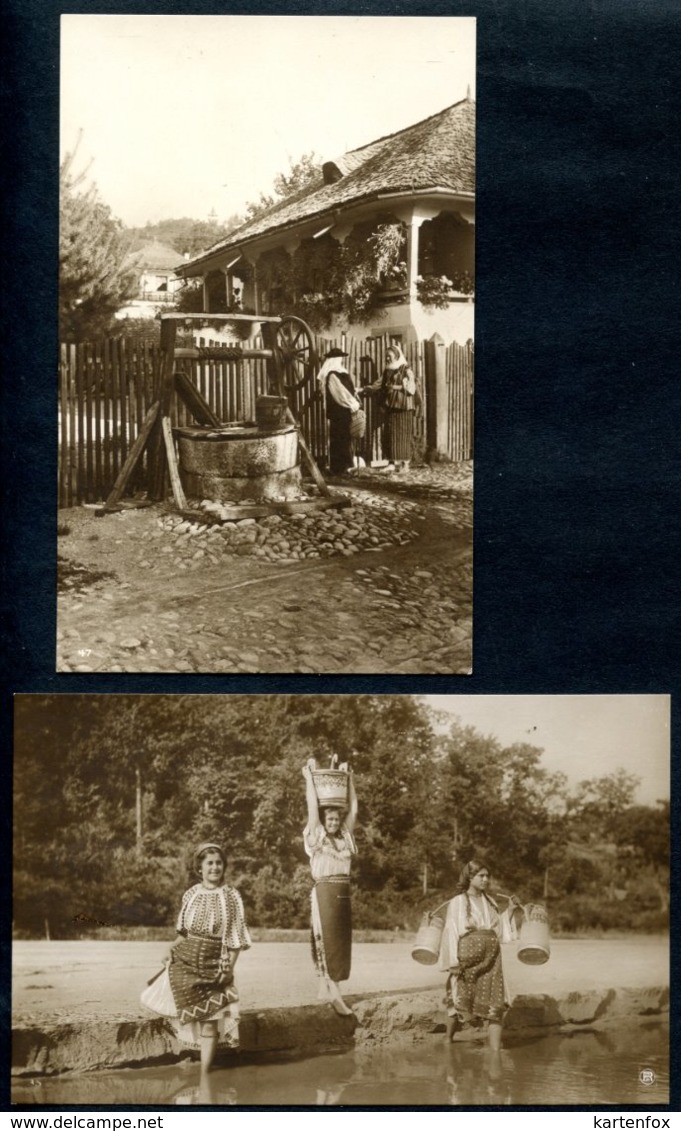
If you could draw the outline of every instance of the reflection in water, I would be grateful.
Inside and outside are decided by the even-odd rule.
[[[12,1099],[15,1104],[54,1106],[74,1104],[110,1106],[183,1105],[211,1107],[254,1106],[364,1106],[413,1107],[546,1105],[550,1106],[616,1104],[658,1105],[668,1103],[668,1018],[643,1019],[625,1018],[617,1028],[589,1032],[581,1031],[531,1039],[508,1035],[501,1053],[493,1053],[485,1043],[467,1042],[448,1043],[439,1034],[408,1045],[360,1046],[351,1052],[322,1055],[307,1060],[248,1064],[235,1058],[230,1065],[216,1069],[201,1082],[198,1063],[186,1061],[173,1066],[94,1073],[78,1076],[15,1080]]]
[[[455,1106],[507,1105],[511,1103],[511,1092],[509,1078],[512,1068],[505,1070],[502,1052],[463,1043],[453,1043],[446,1049],[447,1061],[446,1069],[447,1081],[448,1103]]]
[[[172,1096],[171,1102],[177,1105],[228,1106],[235,1106],[238,1102],[236,1089],[228,1085],[224,1073],[215,1073],[201,1074],[198,1085],[191,1087],[184,1086]]]

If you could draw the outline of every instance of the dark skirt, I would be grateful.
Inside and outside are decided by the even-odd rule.
[[[329,470],[332,475],[342,475],[353,466],[353,443],[351,433],[351,411],[335,404],[329,414]]]
[[[317,881],[312,892],[312,929],[311,938],[313,958],[318,974],[335,982],[344,981],[350,978],[352,933],[350,886],[348,876],[334,876]]]
[[[232,984],[227,985],[219,978],[219,962],[221,950],[221,939],[189,937],[175,945],[169,969],[170,983],[178,1014],[179,1023],[183,1025],[215,1019],[239,998]]]
[[[386,410],[384,419],[382,443],[384,457],[392,461],[411,460],[413,427],[415,414],[413,410],[400,411]]]
[[[456,980],[456,990],[453,996],[457,1011],[465,1018],[474,1018],[501,1023],[505,1006],[505,999],[500,944],[496,932],[490,929],[479,929],[470,932],[460,938],[458,946],[459,971]]]

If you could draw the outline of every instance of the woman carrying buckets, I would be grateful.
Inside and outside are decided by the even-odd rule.
[[[345,763],[336,769],[337,758],[333,756],[331,769],[319,770],[314,759],[309,760],[302,770],[306,783],[307,823],[304,832],[304,847],[309,858],[314,884],[311,896],[311,937],[313,958],[320,983],[320,999],[329,1000],[339,1015],[350,1015],[352,1011],[343,1000],[338,985],[350,977],[352,931],[349,877],[352,857],[356,852],[353,834],[357,813],[357,801],[352,774]]]
[[[467,863],[460,874],[458,892],[448,905],[444,924],[440,954],[441,969],[447,971],[446,996],[448,1018],[447,1033],[450,1040],[460,1028],[486,1025],[490,1050],[497,1052],[500,1048],[502,1017],[508,1005],[502,971],[500,943],[518,939],[517,921],[522,917],[522,906],[516,896],[511,896],[505,910],[500,914],[496,902],[487,892],[490,875],[488,868],[478,859]]]

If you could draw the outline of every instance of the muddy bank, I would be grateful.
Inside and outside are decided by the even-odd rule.
[[[244,1011],[242,1018],[240,1059],[255,1060],[275,1054],[301,1055],[352,1047],[398,1046],[445,1032],[441,990],[379,995],[347,999],[354,1009],[354,1017],[339,1018],[327,1004]],[[170,1063],[180,1059],[181,1053],[164,1020],[114,1017],[109,1020],[77,1016],[34,1022],[20,1021],[13,1032],[12,1075],[35,1076]],[[564,996],[522,994],[515,997],[506,1017],[504,1028],[505,1043],[517,1037],[616,1025],[626,1019],[664,1015],[670,1006],[667,986],[571,992]],[[480,1040],[477,1034],[467,1040]]]
[[[539,1038],[518,1035],[508,1038],[500,1054],[495,1056],[480,1042],[449,1043],[439,1034],[416,1041],[367,1043],[333,1051],[296,1056],[271,1054],[249,1059],[244,1054],[220,1065],[202,1080],[195,1060],[138,1068],[36,1077],[15,1077],[12,1083],[12,1103],[22,1108],[73,1105],[95,1106],[204,1105],[227,1107],[240,1105],[307,1106],[435,1106],[520,1105],[663,1104],[669,1101],[668,1082],[669,1016],[655,1016],[627,1019],[627,1024],[597,1025],[575,1031],[552,1030]]]

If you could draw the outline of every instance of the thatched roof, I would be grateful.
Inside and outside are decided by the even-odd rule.
[[[336,210],[385,194],[439,190],[472,197],[475,191],[475,102],[465,99],[416,124],[324,163],[317,179],[298,192],[276,203],[260,216],[243,224],[211,248],[178,268],[179,274],[199,263],[265,234],[288,228]]]

